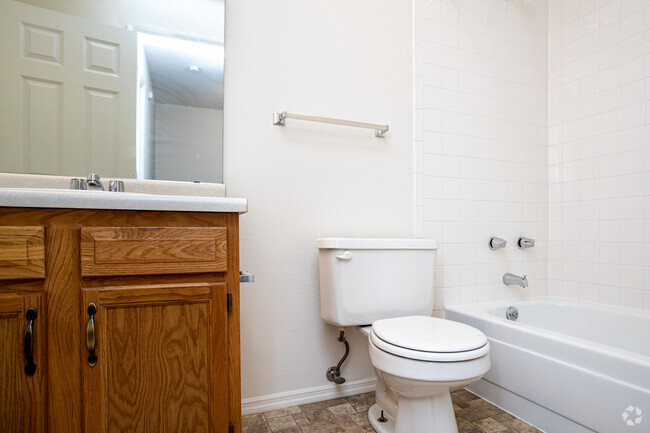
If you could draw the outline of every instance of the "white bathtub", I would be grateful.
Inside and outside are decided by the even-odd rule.
[[[469,388],[476,393],[543,430],[550,433],[595,432],[650,432],[650,314],[550,298],[536,300],[511,301],[446,308],[446,318],[468,324],[482,330],[488,337],[491,347],[492,368],[483,379]],[[505,311],[511,305],[519,310],[518,321],[506,320]]]

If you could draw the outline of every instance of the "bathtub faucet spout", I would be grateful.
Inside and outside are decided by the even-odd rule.
[[[523,277],[510,273],[506,273],[503,277],[503,283],[507,285],[518,285],[524,288],[528,287],[528,281],[525,274]]]

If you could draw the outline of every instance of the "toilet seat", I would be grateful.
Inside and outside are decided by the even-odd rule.
[[[489,346],[486,336],[480,331],[468,325],[453,321],[426,316],[409,316],[378,320],[373,323],[370,335],[370,341],[378,348],[386,352],[402,357],[417,360],[435,362],[451,362],[471,360],[479,358],[489,353]]]

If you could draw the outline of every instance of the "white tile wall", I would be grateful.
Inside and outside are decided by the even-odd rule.
[[[436,309],[450,304],[547,294],[650,311],[650,111],[644,107],[650,99],[650,0],[531,0],[415,0],[415,135],[415,235],[441,239],[437,274]],[[528,290],[502,286],[500,277],[506,271],[529,274],[531,285]],[[510,243],[508,249],[492,253],[484,245],[491,234],[506,237]],[[537,248],[521,252],[513,246],[519,233],[538,239]]]
[[[415,0],[414,14],[415,110],[414,122],[415,214],[416,235],[441,240],[437,264],[435,309],[439,309],[446,305],[547,294],[549,218],[548,134],[563,134],[548,128],[548,20],[547,1],[537,0],[527,3],[517,0]],[[528,275],[530,286],[526,289],[503,285],[500,280],[505,272]],[[509,245],[505,250],[491,251],[486,244],[491,235],[507,238]],[[537,247],[519,251],[515,245],[518,235],[536,238]],[[580,134],[580,123],[566,129],[567,134]],[[566,167],[566,176],[579,172],[577,161],[574,168]],[[580,47],[575,43],[572,55],[578,59]],[[616,118],[611,118],[612,128],[617,127]],[[574,5],[572,14],[577,15],[580,9]],[[564,156],[555,152],[555,162]],[[574,59],[576,70],[580,63]]]
[[[550,0],[549,5],[549,213],[550,260],[549,293],[554,295],[637,309],[650,310],[650,141],[650,115],[645,106],[650,97],[650,0]]]

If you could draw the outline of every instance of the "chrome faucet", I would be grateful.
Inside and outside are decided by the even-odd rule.
[[[114,192],[124,192],[125,190],[123,181],[117,180],[110,180],[109,183],[109,191]]]
[[[511,273],[507,273],[503,275],[503,283],[507,285],[518,285],[524,288],[528,287],[528,282],[526,274],[522,277],[515,275]]]
[[[495,237],[494,236],[489,239],[488,245],[491,250],[501,249],[506,247],[507,243],[507,241],[501,238]]]
[[[92,173],[88,175],[87,179],[72,178],[70,182],[70,189],[77,190],[99,190],[104,191],[105,189],[103,184],[99,175]],[[120,180],[109,180],[109,191],[114,192],[125,192],[124,182]]]
[[[523,237],[519,237],[517,241],[517,245],[519,249],[524,249],[531,248],[535,246],[535,240],[530,238]]]
[[[89,189],[99,189],[103,191],[104,189],[100,176],[94,173],[90,173],[92,174],[89,174],[86,180]]]
[[[72,178],[70,182],[70,189],[75,190],[87,190],[87,183],[86,179],[74,178]]]

